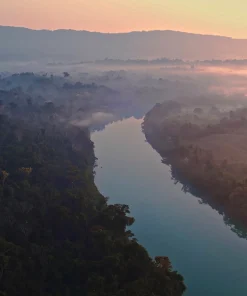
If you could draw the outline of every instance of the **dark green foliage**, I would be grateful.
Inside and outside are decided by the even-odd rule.
[[[229,154],[229,164],[227,159],[220,160],[215,157],[214,151],[206,148],[200,147],[197,143],[197,139],[214,135],[226,135],[230,137],[235,134],[241,135],[247,132],[247,108],[241,108],[234,111],[230,111],[228,115],[219,117],[220,111],[215,107],[211,108],[210,113],[217,114],[219,118],[218,122],[214,122],[206,126],[198,124],[171,119],[167,116],[170,111],[170,102],[164,102],[163,104],[155,106],[145,117],[143,127],[146,137],[149,142],[160,154],[163,158],[163,162],[171,166],[171,169],[174,180],[183,184],[183,190],[195,194],[202,198],[204,202],[208,203],[220,213],[223,214],[226,221],[230,219],[235,228],[240,230],[237,235],[246,237],[247,219],[247,169],[245,159],[238,163],[231,162],[231,154]],[[219,143],[218,149],[224,153],[224,145],[229,145],[229,143]],[[201,108],[195,108],[194,113],[201,114],[203,113]]]
[[[95,159],[93,152],[93,144],[89,139],[87,131],[78,129],[60,128],[51,124],[40,126],[33,124],[31,128],[27,122],[8,118],[1,114],[0,122],[0,295],[9,296],[38,295],[55,296],[85,295],[92,296],[140,296],[160,295],[169,296],[181,296],[185,288],[182,277],[171,270],[170,264],[160,264],[160,262],[151,260],[145,249],[136,242],[131,231],[126,229],[135,221],[129,215],[129,208],[125,205],[108,205],[106,200],[98,191],[94,184],[93,171]],[[50,105],[45,107],[51,113],[54,107]],[[26,104],[28,108],[32,104]]]

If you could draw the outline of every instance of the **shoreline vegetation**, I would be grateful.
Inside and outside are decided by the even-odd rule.
[[[247,108],[243,107],[229,110],[226,106],[194,105],[173,101],[167,101],[161,104],[156,104],[153,109],[146,114],[143,124],[143,130],[147,140],[151,145],[161,156],[163,162],[171,166],[172,177],[175,181],[182,183],[184,192],[190,192],[209,204],[220,213],[223,214],[224,219],[239,236],[246,237],[247,221],[247,164],[245,156],[247,152]]]
[[[88,128],[70,124],[69,120],[59,120],[68,111],[54,103],[45,101],[19,89],[1,92],[0,111],[0,296],[30,295],[49,296],[62,295],[113,296],[181,296],[185,290],[183,277],[173,270],[168,257],[160,257],[150,258],[146,250],[138,242],[129,228],[134,222],[134,218],[130,216],[129,207],[121,204],[110,205],[105,197],[100,194],[94,183],[94,168],[96,160],[94,153],[94,145],[91,140]]]

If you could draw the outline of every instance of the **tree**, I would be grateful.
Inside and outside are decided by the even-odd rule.
[[[203,114],[203,109],[198,107],[196,108],[195,108],[193,112],[196,114]]]
[[[64,77],[66,78],[70,76],[71,75],[67,72],[63,72]]]

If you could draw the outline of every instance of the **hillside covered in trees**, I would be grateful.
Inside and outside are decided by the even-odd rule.
[[[52,60],[57,61],[74,61],[75,59],[81,61],[89,61],[106,58],[119,59],[152,59],[159,58],[164,56],[173,59],[177,58],[189,60],[196,59],[230,59],[238,57],[246,58],[246,53],[247,43],[246,39],[235,39],[227,37],[187,33],[168,30],[160,31],[144,31],[124,33],[104,33],[83,31],[67,30],[57,30],[53,31],[45,30],[32,30],[25,28],[0,26],[0,38],[1,42],[0,53],[0,61],[32,61],[43,60],[48,61]]]
[[[62,120],[71,111],[45,99],[24,89],[1,90],[0,113],[0,296],[38,295],[42,296],[73,295],[130,296],[134,295],[147,296],[181,296],[185,289],[182,276],[172,270],[171,263],[167,257],[157,257],[153,260],[138,242],[129,228],[135,220],[129,216],[129,207],[125,205],[110,205],[105,197],[99,193],[94,183],[94,174],[95,158],[92,144],[87,127],[75,126],[67,120]]]
[[[143,127],[147,140],[161,155],[164,163],[171,165],[173,178],[183,184],[183,189],[199,196],[206,202],[223,214],[226,223],[233,224],[239,229],[246,229],[247,223],[247,165],[246,161],[247,153],[247,109],[244,107],[231,109],[223,102],[222,105],[214,106],[200,103],[201,105],[182,103],[174,101],[169,101],[162,104],[158,104],[145,116]],[[246,236],[245,232],[239,231],[235,228],[234,230],[241,236]],[[237,101],[233,103],[237,106]]]

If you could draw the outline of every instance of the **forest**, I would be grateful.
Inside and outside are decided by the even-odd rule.
[[[100,296],[181,296],[186,289],[182,276],[173,270],[169,258],[162,256],[150,257],[144,247],[140,245],[129,227],[134,223],[134,218],[130,216],[129,205],[110,204],[107,198],[101,195],[94,184],[94,169],[96,162],[93,144],[87,127],[79,127],[60,119],[67,114],[65,108],[48,101],[28,89],[13,89],[1,91],[0,96],[0,296],[36,295],[41,296],[74,296],[79,295]],[[43,76],[42,81],[48,79]]]
[[[219,107],[213,106],[198,106],[194,108],[191,106],[182,105],[175,101],[172,101],[161,104],[157,104],[146,116],[144,120],[143,127],[146,137],[149,142],[161,155],[164,163],[171,165],[172,174],[176,182],[181,182],[185,191],[195,193],[214,208],[224,215],[225,220],[231,219],[237,227],[244,229],[247,227],[247,165],[246,161],[247,143],[246,133],[247,127],[247,108],[243,107],[232,110],[225,110]],[[246,235],[245,231],[237,233],[240,235]]]

